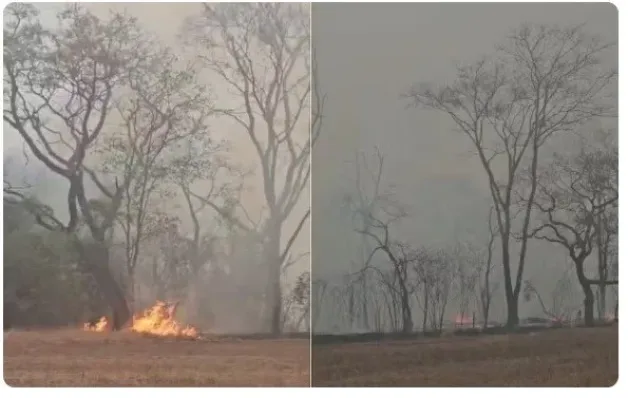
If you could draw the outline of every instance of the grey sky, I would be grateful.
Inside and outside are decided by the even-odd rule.
[[[453,132],[451,123],[446,117],[426,111],[408,110],[398,96],[414,82],[428,81],[447,83],[453,77],[455,62],[472,63],[505,39],[510,30],[523,23],[566,24],[586,23],[587,30],[608,40],[616,40],[618,35],[617,9],[610,3],[549,4],[537,3],[497,3],[347,4],[315,3],[312,8],[313,44],[316,48],[321,91],[327,95],[323,133],[313,152],[312,212],[314,216],[312,229],[313,279],[346,273],[357,252],[356,239],[341,206],[342,197],[351,187],[354,169],[351,163],[356,150],[370,151],[376,144],[385,156],[385,183],[393,184],[396,197],[408,206],[411,216],[397,231],[414,244],[442,243],[464,237],[484,239],[486,218],[489,206],[485,177],[475,156],[470,152],[465,139]],[[544,247],[531,253],[528,270],[532,276],[536,270],[565,257],[561,252]],[[617,67],[616,54],[607,61]],[[522,317],[526,310],[522,303]]]

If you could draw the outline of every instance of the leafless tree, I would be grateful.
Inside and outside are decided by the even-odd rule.
[[[158,96],[177,85],[178,72],[167,70],[173,57],[157,43],[139,29],[135,19],[114,12],[106,21],[99,19],[78,5],[70,5],[58,14],[58,25],[52,29],[44,28],[39,22],[37,9],[32,5],[14,4],[5,10],[4,40],[4,121],[18,132],[29,151],[53,173],[65,179],[69,185],[67,202],[69,219],[65,224],[51,212],[37,211],[38,222],[48,229],[64,231],[73,238],[82,256],[81,262],[94,277],[101,291],[112,309],[114,328],[118,329],[131,318],[125,295],[109,269],[108,239],[112,236],[113,226],[126,194],[136,175],[132,167],[119,174],[95,171],[95,165],[102,161],[102,150],[110,144],[127,154],[137,148],[122,150],[128,141],[115,141],[113,132],[122,130],[138,137],[150,137],[151,145],[159,145],[165,131],[189,114],[181,114],[181,109],[190,100],[182,94],[171,103]],[[96,200],[90,198],[88,192],[92,188],[97,191]],[[140,136],[133,128],[149,129]]]
[[[365,153],[356,151],[355,156],[355,193],[352,195],[347,195],[345,199],[351,213],[360,208],[359,214],[353,214],[360,220],[353,220],[360,222],[367,232],[371,232],[370,220],[365,215],[372,214],[378,205],[377,201],[380,200],[381,180],[383,169],[383,156],[376,150],[374,156],[375,159],[369,159]],[[351,296],[350,315],[351,319],[357,318],[361,318],[362,322],[362,326],[365,330],[369,330],[369,310],[368,306],[369,282],[370,273],[363,273],[360,278],[360,286],[351,286]],[[372,249],[370,239],[367,233],[361,233],[361,238],[358,259],[358,268],[363,267],[366,263]],[[354,293],[360,297],[357,297],[358,303],[355,303],[356,299]],[[370,169],[374,166],[378,169],[375,171]],[[357,307],[357,314],[354,312]]]
[[[573,296],[571,285],[571,271],[573,270],[570,266],[559,279],[550,294],[551,304],[547,305],[531,280],[526,280],[524,286],[524,298],[528,301],[532,299],[532,296],[535,296],[539,303],[544,314],[551,319],[553,323],[562,324],[568,324],[572,319],[576,309],[571,305]]]
[[[291,317],[294,331],[301,331],[303,326],[307,332],[310,330],[310,292],[310,271],[305,271],[298,277],[290,295],[286,297],[286,304],[283,319],[283,323],[286,324]]]
[[[617,281],[592,279],[587,276],[585,270],[585,261],[595,248],[597,234],[604,232],[596,230],[596,220],[600,214],[616,206],[618,198],[617,182],[618,175],[616,151],[611,151],[583,148],[577,155],[566,157],[555,154],[554,161],[541,172],[539,180],[539,194],[533,203],[540,216],[539,225],[532,229],[529,236],[556,244],[565,248],[574,264],[577,277],[584,294],[584,319],[586,325],[592,325],[594,320],[594,294],[591,286],[602,284],[606,285],[617,284]]]
[[[411,299],[415,285],[411,274],[413,261],[416,261],[416,252],[408,245],[391,237],[390,226],[408,216],[402,206],[395,202],[391,194],[379,192],[383,170],[384,159],[382,154],[376,148],[372,169],[364,156],[364,162],[356,165],[358,170],[357,193],[353,195],[347,195],[346,200],[354,215],[355,231],[368,239],[372,248],[366,257],[364,264],[358,273],[361,287],[366,285],[361,280],[371,273],[375,273],[383,284],[387,286],[391,294],[392,303],[396,306],[395,314],[399,311],[401,322],[401,331],[406,334],[413,330]],[[385,267],[386,271],[373,264],[378,253],[384,254],[384,261],[388,263]],[[365,193],[365,183],[362,179],[360,170],[369,176],[372,193]]]
[[[324,305],[326,305],[325,299],[327,291],[328,286],[328,282],[323,279],[316,279],[311,282],[311,328],[314,332],[319,319]]]
[[[612,206],[608,206],[602,211],[598,212],[595,218],[596,240],[595,244],[596,248],[598,265],[597,269],[600,282],[596,291],[598,316],[599,320],[605,320],[608,316],[606,307],[607,291],[607,280],[619,277],[614,269],[614,256],[618,243],[617,237],[618,233],[618,226],[617,201]],[[617,131],[613,129],[599,131],[591,137],[583,138],[581,145],[585,146],[589,145],[594,147],[603,157],[597,160],[606,159],[597,164],[596,174],[601,174],[599,177],[604,181],[610,177],[611,186],[617,182],[618,160]],[[608,187],[598,186],[602,191],[611,197],[617,195],[615,190],[608,191]],[[599,175],[593,175],[589,178],[598,178]],[[604,200],[603,196],[600,200]]]
[[[460,322],[464,324],[469,316],[470,305],[477,288],[480,276],[480,270],[482,267],[482,260],[479,256],[478,250],[468,244],[459,243],[452,249],[452,258],[454,270],[453,269],[455,279],[454,284],[456,290],[454,298],[458,305],[458,310],[456,323]],[[473,313],[473,322],[475,319],[475,313]]]
[[[493,296],[499,285],[497,282],[493,281],[491,274],[495,266],[493,259],[493,255],[494,243],[497,231],[496,231],[493,220],[493,207],[491,206],[488,217],[488,240],[485,250],[481,250],[476,255],[480,257],[484,257],[483,261],[483,265],[480,270],[481,274],[479,280],[477,297],[479,297],[479,304],[482,312],[483,328],[486,329],[490,318],[490,309]]]
[[[514,327],[518,322],[518,300],[521,287],[528,244],[527,238],[522,238],[518,262],[511,265],[512,237],[517,227],[515,220],[519,213],[513,201],[518,170],[528,166],[532,174],[531,185],[527,191],[520,236],[528,236],[533,204],[537,189],[537,173],[540,150],[552,135],[572,131],[593,118],[614,115],[614,101],[606,96],[616,77],[616,72],[603,69],[598,57],[612,45],[587,36],[581,27],[567,28],[555,28],[544,26],[523,26],[510,36],[508,44],[498,48],[494,57],[487,57],[472,65],[459,67],[457,79],[454,83],[435,90],[425,85],[414,87],[404,95],[416,105],[439,111],[449,116],[456,126],[471,142],[486,173],[490,193],[497,217],[508,314],[507,326]]]
[[[268,272],[267,293],[269,330],[275,334],[280,333],[282,293],[281,284],[281,269],[289,254],[292,244],[309,216],[309,210],[305,211],[296,229],[290,233],[282,250],[284,223],[291,214],[309,181],[310,169],[309,160],[310,146],[315,141],[317,130],[309,134],[308,120],[310,107],[310,64],[309,9],[306,4],[262,3],[205,5],[198,17],[191,18],[187,23],[186,36],[197,52],[200,62],[228,85],[234,96],[226,101],[234,105],[222,108],[221,114],[233,121],[248,137],[258,156],[267,213],[258,230],[259,239],[264,242],[263,265]],[[242,219],[227,211],[208,198],[207,203],[217,212],[238,226],[249,230],[253,228]]]
[[[444,317],[450,300],[455,277],[456,263],[453,254],[453,250],[441,248],[424,248],[419,251],[418,259],[415,265],[419,281],[423,290],[423,331],[427,332],[428,321],[432,332],[442,332],[444,325]]]

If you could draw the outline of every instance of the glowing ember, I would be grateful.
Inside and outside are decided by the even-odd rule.
[[[98,322],[94,323],[90,322],[85,323],[83,328],[87,331],[102,332],[108,331],[109,329],[109,324],[108,319],[104,316],[100,318]]]
[[[457,314],[454,319],[454,323],[457,325],[473,325],[474,321],[472,317],[461,315],[463,314]]]
[[[160,336],[167,336],[197,338],[199,333],[197,329],[188,325],[184,326],[178,323],[174,318],[177,306],[177,304],[168,304],[158,301],[154,306],[146,310],[143,314],[134,316],[132,330],[136,332]]]

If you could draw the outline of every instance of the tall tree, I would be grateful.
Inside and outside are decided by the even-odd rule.
[[[58,24],[52,28],[44,28],[40,22],[37,8],[27,4],[11,4],[5,11],[4,38],[4,121],[17,131],[31,154],[68,184],[67,203],[68,219],[65,223],[49,209],[31,206],[39,223],[46,228],[65,232],[74,242],[81,256],[81,264],[93,276],[112,311],[114,329],[120,329],[131,317],[125,293],[109,268],[109,245],[115,221],[142,160],[132,143],[151,146],[161,144],[181,119],[190,116],[185,109],[190,100],[178,84],[178,73],[170,69],[174,64],[174,57],[154,40],[140,29],[135,19],[121,13],[112,13],[107,20],[101,20],[77,4],[67,6],[58,13]],[[97,166],[105,160],[104,148],[114,148],[127,159],[135,159],[140,162],[123,162],[123,170]],[[117,131],[127,132],[128,140],[115,136]],[[25,198],[20,192],[10,191],[13,196]]]
[[[459,67],[456,82],[437,89],[424,85],[413,87],[404,96],[416,105],[441,112],[449,116],[457,128],[473,145],[487,178],[490,195],[495,209],[499,235],[508,316],[507,325],[512,328],[519,323],[518,306],[528,245],[528,234],[537,187],[537,173],[541,149],[552,135],[573,131],[593,118],[614,115],[615,101],[607,96],[617,73],[606,69],[600,61],[600,56],[613,45],[587,35],[581,27],[559,28],[543,26],[523,26],[511,35],[506,45],[498,47],[493,57],[484,58],[472,65]],[[526,188],[522,219],[517,222],[520,213],[515,202],[518,172],[526,168],[531,170],[530,186]],[[515,232],[522,237],[517,259],[513,261]]]
[[[309,209],[303,214],[295,230],[287,234],[288,239],[283,239],[285,222],[291,215],[309,181],[310,169],[309,159],[310,147],[315,138],[315,132],[309,135],[310,83],[310,62],[309,7],[304,3],[248,3],[211,5],[205,3],[202,13],[189,21],[185,34],[198,54],[200,62],[224,83],[234,95],[225,101],[234,105],[223,107],[221,113],[232,121],[248,138],[258,157],[266,210],[264,219],[257,228],[209,199],[208,204],[231,222],[244,229],[255,230],[264,248],[263,263],[268,275],[266,291],[268,328],[274,334],[280,333],[282,302],[281,269],[289,254],[292,245],[309,215]]]

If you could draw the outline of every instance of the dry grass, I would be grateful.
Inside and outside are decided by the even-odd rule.
[[[220,338],[196,341],[144,337],[128,332],[105,334],[76,331],[57,331],[13,331],[4,335],[4,376],[6,383],[12,386],[309,386],[309,341],[305,339],[255,340]]]
[[[612,386],[618,379],[618,337],[617,326],[589,329],[549,330],[532,334],[467,337],[448,337],[408,341],[330,344],[313,345],[312,381],[314,386],[452,386]]]

